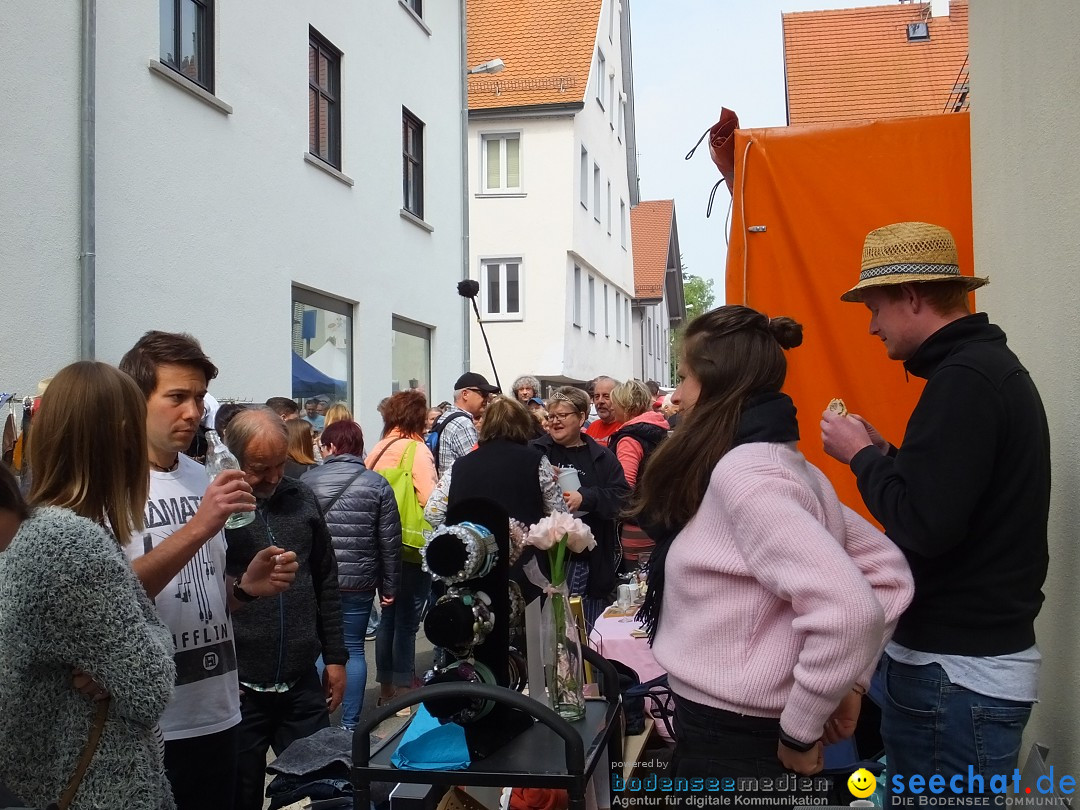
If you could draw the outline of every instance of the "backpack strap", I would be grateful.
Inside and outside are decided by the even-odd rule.
[[[441,417],[435,423],[432,428],[432,432],[436,434],[436,441],[432,452],[437,473],[441,475],[442,471],[439,465],[439,458],[441,447],[441,441],[443,432],[448,425],[457,418],[465,416],[472,418],[471,414],[463,410],[457,410]]]

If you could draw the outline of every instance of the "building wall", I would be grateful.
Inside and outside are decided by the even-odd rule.
[[[634,333],[634,377],[643,381],[654,380],[665,386],[671,385],[670,358],[670,324],[668,316],[668,306],[665,298],[661,304],[634,307],[633,323]]]
[[[0,117],[0,292],[3,314],[0,366],[0,392],[35,393],[37,381],[77,358],[79,350],[79,133],[80,17],[78,4],[47,0],[24,8],[0,27],[0,68],[5,77],[3,111]]]
[[[598,60],[594,56],[583,109],[538,118],[474,117],[470,123],[470,244],[472,277],[484,281],[481,267],[484,259],[521,258],[522,310],[519,318],[502,320],[485,315],[485,325],[502,381],[507,388],[515,376],[528,373],[550,380],[583,381],[604,373],[621,379],[630,375],[633,361],[628,324],[633,275],[629,225],[630,202],[624,131],[620,128],[621,78],[618,19],[612,27],[609,18],[614,0],[601,11],[596,37],[605,56],[605,108],[597,102]],[[521,188],[517,193],[491,194],[483,193],[483,137],[503,133],[520,133]],[[478,325],[472,324],[471,368],[487,375],[492,373]],[[582,197],[581,147],[589,153],[584,201]],[[599,168],[599,201],[594,183],[594,166]],[[615,74],[614,106],[609,80]],[[588,279],[593,285],[591,318]],[[625,226],[621,219],[620,202],[625,203]],[[574,292],[575,265],[580,288]],[[607,198],[611,184],[610,225]],[[616,295],[622,311],[616,317]]]
[[[1000,0],[987,0],[970,5],[972,104],[973,209],[976,271],[993,281],[978,297],[979,306],[1007,331],[1009,342],[1037,382],[1047,411],[1052,443],[1053,484],[1050,519],[1050,570],[1044,589],[1046,600],[1035,629],[1044,661],[1039,698],[1028,727],[1027,743],[1038,741],[1050,747],[1049,759],[1058,773],[1075,774],[1080,766],[1080,648],[1075,639],[1080,619],[1080,601],[1075,582],[1080,559],[1075,530],[1080,521],[1080,367],[1075,360],[1080,343],[1080,292],[1075,278],[1080,256],[1075,230],[1080,217],[1080,145],[1073,136],[1080,128],[1080,80],[1075,43],[1080,37],[1080,18],[1069,0],[1054,0],[1022,6]]]
[[[234,109],[228,116],[147,69],[159,53],[158,3],[142,6],[98,4],[98,356],[112,363],[147,329],[185,330],[196,334],[222,371],[211,390],[214,394],[258,400],[291,392],[291,304],[294,285],[353,302],[353,401],[369,434],[381,427],[374,406],[390,391],[392,315],[431,326],[433,387],[449,387],[462,365],[462,316],[454,286],[461,276],[462,195],[461,160],[460,20],[458,3],[425,3],[428,33],[401,4],[360,4],[338,1],[313,5],[216,3],[215,95]],[[307,58],[309,25],[341,51],[342,171],[356,182],[352,187],[305,161],[308,145]],[[425,229],[402,217],[402,106],[424,121]],[[77,189],[77,169],[72,163],[59,186]],[[67,78],[67,53],[78,53],[78,45],[56,49]],[[42,374],[73,358],[52,360]]]

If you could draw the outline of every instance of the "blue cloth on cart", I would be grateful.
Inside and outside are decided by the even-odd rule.
[[[471,763],[464,731],[460,725],[450,722],[443,724],[429,714],[425,707],[420,704],[391,759],[392,764],[397,768],[415,770],[460,770],[468,767]]]

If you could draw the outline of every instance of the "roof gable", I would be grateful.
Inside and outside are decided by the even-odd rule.
[[[468,104],[470,110],[523,107],[584,102],[595,48],[602,0],[467,0],[468,65],[473,66],[501,57],[506,67],[502,72],[492,75],[479,74],[468,77]],[[615,58],[616,53],[607,53],[608,60]]]
[[[636,299],[658,299],[664,297],[665,275],[669,264],[674,205],[673,199],[672,200],[643,201],[631,209],[631,227]]]
[[[789,124],[825,123],[944,113],[958,77],[966,65],[968,46],[968,3],[964,0],[951,0],[949,16],[930,17],[929,4],[909,3],[863,8],[782,14]],[[927,21],[930,37],[927,41],[907,41],[907,24]]]

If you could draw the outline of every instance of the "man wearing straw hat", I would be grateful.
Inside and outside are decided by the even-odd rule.
[[[915,598],[899,622],[882,662],[885,694],[881,728],[891,775],[962,775],[946,792],[986,792],[992,774],[1012,774],[1017,762],[1023,730],[1035,700],[1040,663],[1033,625],[1040,608],[1048,560],[1047,527],[1050,481],[1050,443],[1044,408],[1030,375],[1006,344],[1006,334],[982,313],[970,314],[967,293],[987,283],[987,279],[961,275],[954,241],[948,229],[924,223],[904,222],[873,230],[865,239],[859,282],[840,299],[864,304],[870,312],[870,333],[884,342],[888,356],[927,382],[898,447],[888,443],[862,416],[824,412],[821,425],[825,452],[851,467],[866,506],[908,558],[915,581]],[[970,780],[969,766],[986,781]]]

